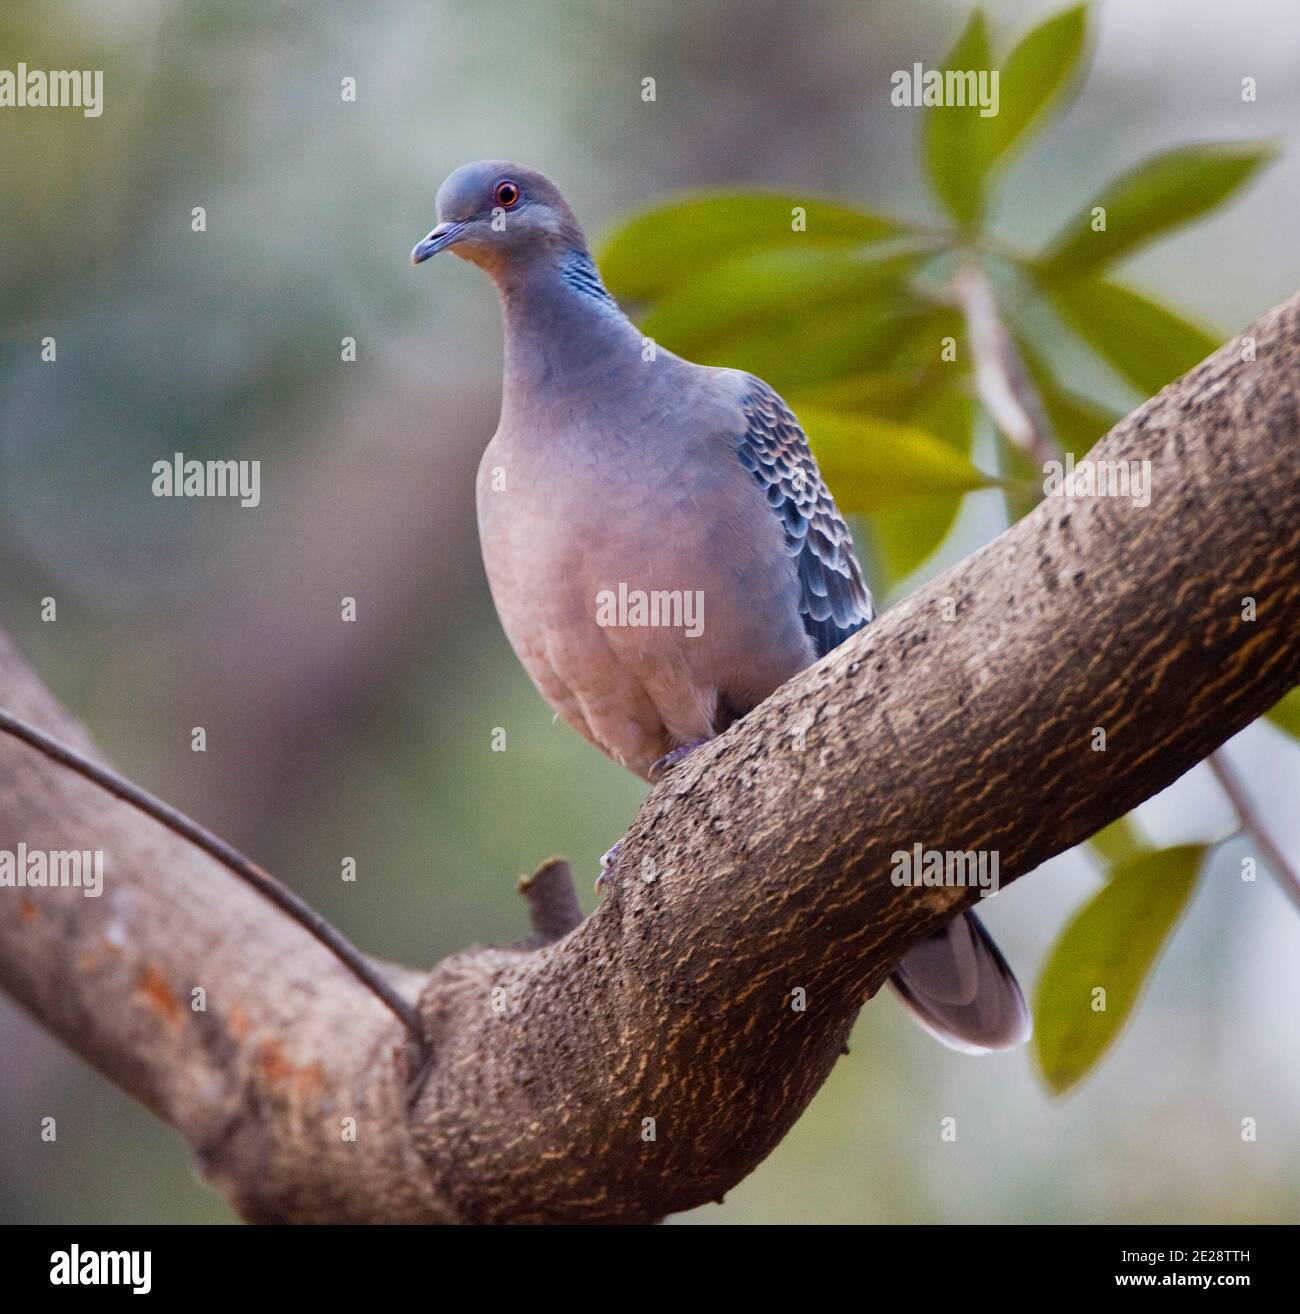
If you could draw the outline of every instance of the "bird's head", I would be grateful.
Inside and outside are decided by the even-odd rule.
[[[439,188],[436,200],[437,225],[411,250],[411,262],[415,265],[447,249],[495,274],[525,263],[552,260],[564,251],[586,250],[580,227],[556,186],[541,173],[507,161],[485,160],[463,165],[448,176]]]

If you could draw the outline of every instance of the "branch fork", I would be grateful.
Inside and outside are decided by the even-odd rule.
[[[54,1034],[180,1131],[246,1219],[281,1222],[647,1222],[719,1197],[761,1162],[799,1117],[839,1057],[857,1012],[909,948],[975,898],[975,890],[896,888],[889,879],[890,853],[921,839],[929,847],[997,850],[1004,886],[1164,789],[1300,682],[1300,297],[1252,325],[1253,362],[1231,343],[1114,428],[1096,456],[1152,461],[1158,494],[1145,509],[1110,498],[1052,499],[864,629],[686,762],[648,796],[622,846],[605,901],[582,923],[564,866],[554,860],[522,884],[533,931],[519,946],[465,950],[428,972],[372,963],[397,1000],[417,1012],[433,1052],[412,1104],[413,1055],[401,1020],[333,952],[213,857],[23,743],[0,736],[0,834],[52,849],[102,847],[113,859],[99,900],[47,889],[22,913],[11,889],[0,893],[0,984]],[[89,755],[89,742],[0,635],[0,706]],[[791,769],[790,725],[809,726],[799,768]],[[942,598],[958,599],[955,623],[935,623]],[[205,1013],[184,1006],[195,983],[207,992]],[[1094,725],[1108,727],[1107,752],[1090,751]],[[1259,598],[1257,620],[1242,621],[1239,599]],[[788,1007],[792,988],[806,991],[806,1012]],[[634,879],[649,856],[660,878]]]

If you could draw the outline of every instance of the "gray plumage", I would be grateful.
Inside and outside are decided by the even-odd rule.
[[[415,264],[445,248],[485,269],[497,285],[504,309],[505,343],[501,418],[480,464],[476,499],[487,578],[507,637],[539,690],[560,716],[607,755],[648,780],[666,755],[717,734],[873,618],[872,605],[846,528],[793,413],[767,384],[740,371],[698,366],[644,340],[602,284],[577,222],[554,184],[537,172],[503,161],[481,161],[453,172],[437,193],[438,226],[411,252]],[[979,923],[968,914],[906,957],[898,975],[899,991],[926,1027],[948,1043],[980,1051],[1019,1042],[1027,1033],[1027,1014],[1014,979]],[[693,637],[683,624],[599,624],[599,600],[630,593],[702,600],[702,625]]]

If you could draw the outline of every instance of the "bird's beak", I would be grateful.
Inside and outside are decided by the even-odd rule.
[[[466,225],[461,222],[445,222],[437,225],[412,249],[410,259],[412,265],[418,265],[432,256],[454,244]]]

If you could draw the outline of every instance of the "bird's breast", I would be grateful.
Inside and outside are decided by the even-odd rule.
[[[673,744],[711,736],[720,699],[734,706],[752,706],[811,660],[811,649],[798,614],[796,575],[784,547],[779,519],[767,507],[736,456],[723,442],[632,447],[601,439],[539,443],[535,434],[527,448],[497,436],[484,454],[478,477],[478,516],[487,577],[504,630],[525,668],[555,710],[610,755],[639,771]]]

